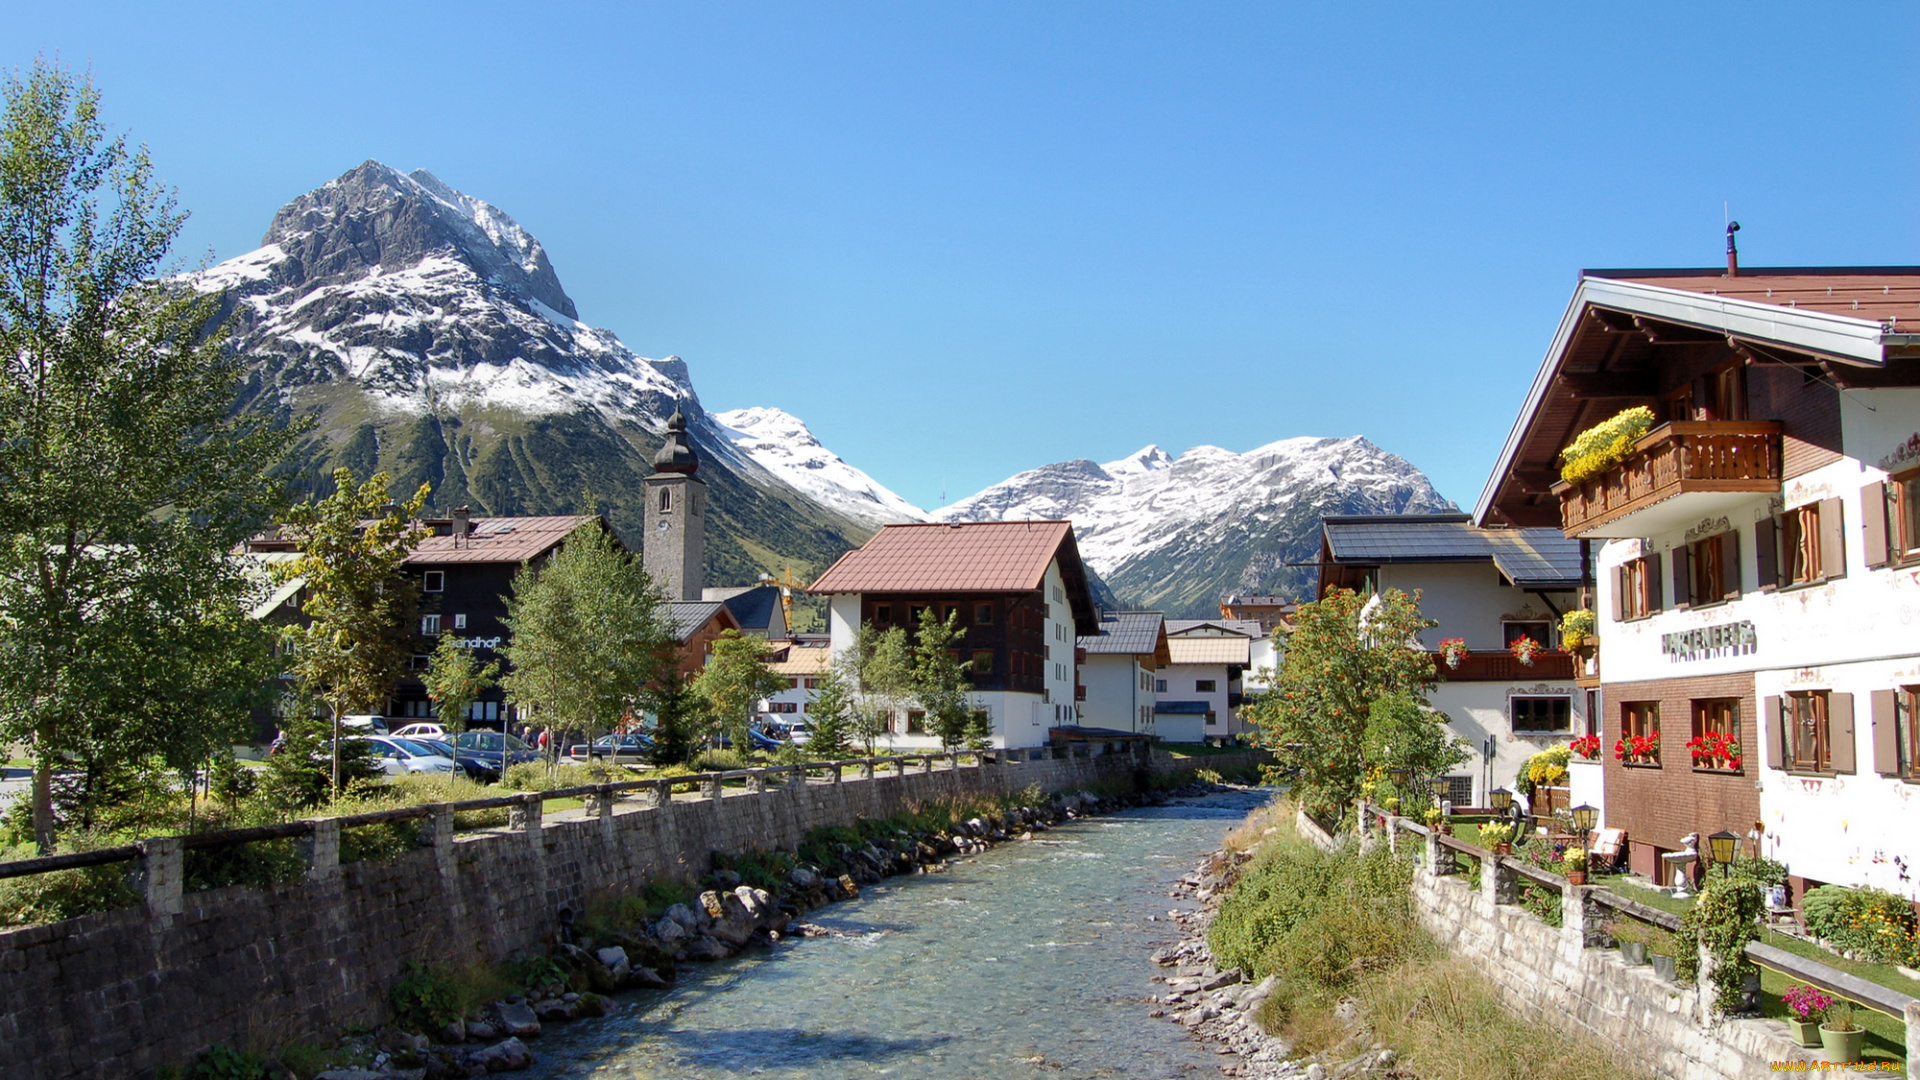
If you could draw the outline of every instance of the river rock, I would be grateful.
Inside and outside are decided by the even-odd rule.
[[[467,1037],[467,1029],[464,1023],[456,1021],[444,1025],[438,1032],[438,1040],[444,1044],[456,1044],[465,1042]]]
[[[470,1021],[466,1024],[465,1037],[474,1041],[489,1042],[499,1037],[499,1033],[493,1025],[484,1022]]]
[[[689,940],[683,949],[681,955],[683,959],[694,962],[717,961],[731,956],[733,951],[716,939],[704,935]]]
[[[715,871],[711,877],[717,890],[724,891],[732,891],[742,884],[742,878],[736,871],[722,869]]]
[[[624,948],[617,946],[610,946],[596,951],[595,956],[607,977],[609,984],[605,990],[595,987],[596,991],[605,993],[615,990],[626,981],[632,970],[632,964]]]
[[[473,1063],[482,1065],[489,1073],[521,1070],[531,1067],[535,1062],[534,1054],[517,1038],[509,1038],[502,1042],[469,1055],[468,1060]]]
[[[839,890],[843,899],[857,899],[861,893],[855,881],[848,875],[842,874],[838,880]]]
[[[692,932],[679,921],[669,918],[663,917],[654,924],[654,934],[657,939],[668,945],[682,941],[692,936]]]
[[[632,966],[625,980],[625,986],[629,988],[650,989],[664,988],[672,984],[653,968],[642,966]]]
[[[690,933],[697,933],[703,926],[703,920],[686,904],[676,903],[666,910],[663,917],[678,924]]]
[[[808,867],[800,866],[791,871],[788,876],[789,883],[798,889],[809,891],[821,887],[821,877]]]
[[[563,1000],[559,998],[549,998],[533,1003],[531,1007],[539,1020],[543,1022],[564,1022],[574,1019],[578,1014],[577,1003]]]
[[[495,1012],[499,1022],[498,1030],[511,1037],[522,1038],[538,1036],[542,1030],[539,1018],[533,1009],[523,1002],[511,1003],[502,1002],[495,1005]]]

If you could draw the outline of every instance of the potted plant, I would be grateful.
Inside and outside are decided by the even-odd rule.
[[[1863,1052],[1865,1031],[1855,1022],[1853,1005],[1843,1002],[1836,1002],[1827,1007],[1824,1020],[1819,1027],[1821,1048],[1826,1061],[1837,1064],[1861,1061]]]
[[[1738,771],[1742,765],[1743,749],[1735,737],[1727,733],[1707,732],[1688,741],[1685,745],[1691,755],[1694,768],[1734,771]]]
[[[1599,735],[1595,734],[1572,739],[1568,748],[1571,753],[1576,754],[1583,760],[1598,760],[1602,747],[1602,741]]]
[[[1463,638],[1445,638],[1440,644],[1440,652],[1443,660],[1449,669],[1458,669],[1463,659],[1469,654],[1469,650]]]
[[[1659,760],[1659,732],[1654,732],[1646,735],[1636,735],[1616,740],[1615,751],[1615,758],[1625,764],[1657,764]]]
[[[1504,822],[1490,822],[1480,826],[1479,840],[1497,855],[1510,855],[1512,851],[1512,843],[1516,835],[1516,828],[1513,824]]]
[[[1812,1048],[1823,1046],[1819,1028],[1827,1009],[1833,1005],[1833,998],[1822,991],[1809,985],[1794,985],[1783,992],[1781,998],[1789,1013],[1787,1021],[1794,1040],[1803,1047]]]
[[[1592,610],[1583,608],[1568,611],[1562,616],[1559,626],[1562,644],[1564,648],[1571,652],[1580,652],[1590,646],[1593,641],[1596,618]]]
[[[1445,819],[1445,815],[1439,806],[1428,807],[1424,815],[1424,823],[1431,830],[1442,835],[1451,835],[1451,828]]]
[[[1567,880],[1570,885],[1583,885],[1587,884],[1588,855],[1586,849],[1581,847],[1568,847],[1563,854],[1562,861]]]
[[[1651,408],[1640,406],[1624,411],[1578,434],[1568,446],[1561,451],[1563,481],[1570,484],[1580,484],[1603,473],[1632,453],[1635,442],[1653,427],[1655,418]]]
[[[1523,635],[1509,645],[1509,652],[1524,666],[1533,666],[1535,655],[1542,650],[1543,646],[1529,636]]]

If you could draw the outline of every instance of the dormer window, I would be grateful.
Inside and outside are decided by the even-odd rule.
[[[422,590],[428,593],[438,593],[444,591],[444,571],[425,571],[423,575]]]

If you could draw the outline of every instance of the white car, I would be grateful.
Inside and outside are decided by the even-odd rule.
[[[445,741],[448,737],[448,733],[442,724],[427,722],[415,722],[388,733],[391,737],[399,739],[431,739]]]
[[[374,737],[369,739],[386,775],[395,776],[422,773],[452,773],[457,765],[452,759],[436,753],[424,745],[393,737]]]
[[[805,746],[811,737],[811,728],[805,720],[787,720],[775,717],[770,717],[766,719],[765,728],[769,734],[798,746]]]

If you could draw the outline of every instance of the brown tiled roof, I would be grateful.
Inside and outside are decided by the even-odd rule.
[[[924,592],[995,592],[1026,591],[1041,588],[1048,565],[1071,539],[1071,524],[1064,521],[885,525],[866,545],[842,557],[809,587],[815,593]]]
[[[831,665],[832,658],[831,651],[824,647],[788,646],[776,659],[769,661],[768,668],[777,674],[788,676],[814,676],[826,672]]]
[[[470,535],[459,538],[448,535],[435,535],[424,539],[407,560],[408,565],[432,565],[480,563],[522,563],[545,554],[580,527],[597,520],[595,515],[472,518]]]
[[[1172,664],[1209,664],[1246,665],[1250,663],[1250,639],[1243,637],[1202,637],[1192,638],[1170,637],[1167,642]]]
[[[1588,271],[1593,276],[1819,312],[1884,323],[1892,321],[1920,330],[1920,271],[1897,273],[1882,269],[1866,269],[1858,273],[1800,273],[1756,268],[1731,278],[1719,273],[1663,273],[1659,271]]]

